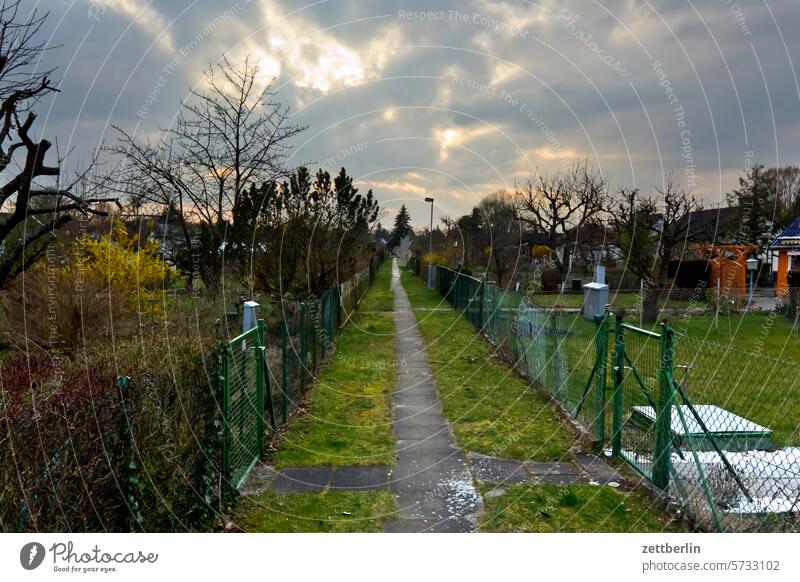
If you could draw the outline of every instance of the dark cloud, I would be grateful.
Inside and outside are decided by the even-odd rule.
[[[467,2],[383,1],[360,3],[333,0],[306,7],[274,0],[228,2],[145,0],[48,1],[54,43],[62,46],[46,56],[63,73],[62,92],[47,106],[45,132],[74,147],[82,159],[103,139],[113,139],[112,123],[145,134],[171,122],[180,99],[200,80],[200,72],[224,53],[235,58],[249,52],[264,57],[265,67],[279,66],[280,97],[310,129],[297,140],[294,162],[314,161],[332,168],[343,165],[366,182],[390,208],[408,201],[417,224],[425,222],[424,195],[434,191],[444,213],[466,212],[476,196],[513,183],[515,176],[536,166],[551,169],[577,155],[594,158],[617,184],[659,185],[665,172],[676,172],[712,202],[724,197],[749,153],[768,164],[799,162],[796,69],[800,56],[795,31],[800,20],[800,7],[793,3],[661,2],[612,1],[605,4],[474,0]]]

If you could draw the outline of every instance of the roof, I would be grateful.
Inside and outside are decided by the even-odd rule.
[[[697,242],[712,242],[718,244],[723,244],[734,239],[739,227],[740,207],[720,207],[689,212],[676,221],[673,228],[678,232],[683,233],[687,239]]]
[[[770,249],[793,248],[800,248],[800,216],[791,223],[780,233],[776,237],[770,244],[768,248]]]

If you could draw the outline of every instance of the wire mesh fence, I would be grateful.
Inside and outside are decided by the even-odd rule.
[[[586,319],[582,292],[519,293],[438,265],[434,279],[435,289],[490,339],[519,372],[545,390],[593,436],[597,446],[626,460],[637,472],[681,501],[698,528],[720,531],[799,531],[800,525],[800,335],[798,331],[798,289],[782,294],[768,288],[724,288],[611,290],[609,315]],[[425,279],[427,270],[412,263],[411,268]]]
[[[223,341],[220,346],[223,363],[221,375],[223,416],[223,468],[234,488],[239,487],[262,454],[265,433],[273,432],[288,421],[291,414],[301,402],[325,358],[333,351],[336,338],[341,328],[356,309],[368,289],[383,258],[377,255],[367,266],[355,273],[353,278],[328,288],[318,297],[311,297],[303,301],[283,300],[272,304],[265,320],[260,320],[257,326],[230,340]]]
[[[234,487],[238,487],[262,453],[264,381],[263,352],[263,321],[258,326],[227,342],[224,348],[222,374],[223,387],[222,394],[224,445],[222,455],[223,465]]]

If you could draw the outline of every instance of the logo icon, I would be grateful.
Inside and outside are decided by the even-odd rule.
[[[20,553],[20,562],[23,568],[27,570],[33,570],[40,566],[45,557],[45,549],[43,545],[37,542],[30,542],[23,546]]]

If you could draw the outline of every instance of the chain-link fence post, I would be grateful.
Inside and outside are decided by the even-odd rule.
[[[481,279],[479,293],[479,311],[478,315],[479,329],[483,329],[485,323],[484,318],[484,304],[486,293],[486,278],[484,273]]]
[[[659,370],[659,393],[656,413],[652,476],[654,485],[660,488],[666,490],[669,484],[671,462],[672,436],[671,420],[672,406],[674,399],[672,378],[674,349],[673,332],[665,323],[661,323]]]
[[[221,385],[223,436],[222,457],[223,479],[228,482],[231,480],[232,474],[230,459],[231,436],[230,423],[231,416],[230,381],[230,357],[228,341],[222,340],[219,347],[220,361],[219,359],[220,373],[218,379]]]
[[[612,430],[612,454],[618,457],[621,453],[622,431],[623,399],[623,391],[625,364],[625,353],[623,329],[623,316],[618,314],[615,316],[615,335],[614,382],[613,405]]]
[[[301,353],[300,357],[301,361],[301,368],[300,372],[301,376],[301,393],[305,392],[306,385],[307,363],[307,311],[305,302],[300,302],[300,327]]]
[[[265,344],[264,340],[265,336],[265,325],[264,320],[260,319],[257,322],[257,335],[254,355],[256,362],[256,404],[258,413],[257,432],[257,444],[258,456],[261,457],[264,451],[264,424],[265,402]]]
[[[312,341],[312,373],[314,377],[316,377],[317,369],[317,331],[319,312],[319,308],[318,301],[315,297],[311,305],[312,307],[312,311],[310,316],[311,320],[312,333],[311,337]]]
[[[595,366],[596,373],[595,380],[596,385],[595,396],[595,407],[596,411],[595,430],[596,448],[602,449],[605,442],[605,404],[606,382],[606,366],[608,343],[608,315],[604,316],[595,316],[596,331],[595,350],[595,355],[596,359]],[[551,319],[555,319],[551,313]]]
[[[139,465],[136,461],[133,444],[133,438],[130,421],[133,413],[129,406],[127,397],[131,379],[127,376],[117,376],[116,381],[120,399],[120,404],[123,408],[124,412],[122,420],[121,437],[123,444],[124,471],[123,480],[124,493],[127,506],[132,515],[132,522],[126,524],[129,531],[141,530],[144,520],[141,511],[142,507],[140,502],[144,493],[141,481],[138,476]]]
[[[282,305],[282,315],[280,324],[281,336],[282,369],[281,380],[281,392],[282,414],[282,421],[285,422],[288,418],[288,356],[287,358],[288,351],[287,347],[288,341],[288,323],[285,312],[285,305]]]

